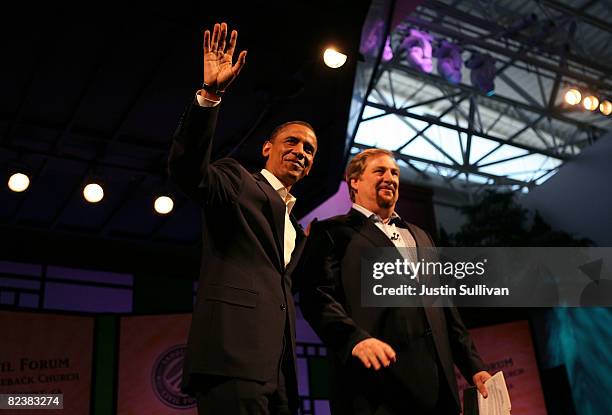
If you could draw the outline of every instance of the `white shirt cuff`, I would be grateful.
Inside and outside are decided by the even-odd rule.
[[[196,99],[199,105],[203,107],[213,107],[218,106],[221,101],[221,99],[214,101],[216,100],[211,100],[206,98],[201,95],[202,90],[198,90],[196,94]]]

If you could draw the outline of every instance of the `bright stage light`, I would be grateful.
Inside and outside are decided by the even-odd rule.
[[[387,62],[394,58],[393,57],[393,51],[391,47],[390,41],[390,37],[388,36],[386,40],[385,45],[383,50],[382,61]]]
[[[583,101],[583,105],[586,110],[593,111],[597,109],[599,105],[599,99],[596,97],[592,95],[588,96],[586,96]]]
[[[86,201],[90,203],[95,203],[99,202],[103,199],[104,193],[103,188],[99,184],[91,183],[86,185],[83,191],[83,195]]]
[[[347,55],[339,52],[332,48],[329,48],[325,50],[323,57],[325,64],[329,67],[334,69],[343,66],[347,59]]]
[[[566,103],[570,105],[574,105],[579,104],[582,98],[580,91],[577,89],[573,88],[568,90],[565,94],[564,99]]]
[[[26,190],[29,186],[30,180],[28,176],[22,173],[15,173],[10,176],[8,182],[8,186],[11,191],[16,192],[22,192]]]
[[[170,213],[173,209],[174,203],[172,199],[170,197],[166,196],[159,196],[161,197],[157,197],[154,203],[154,208],[157,213],[164,215]]]
[[[610,101],[606,100],[604,100],[600,105],[599,107],[600,111],[602,114],[607,116],[611,114],[612,112],[612,104]]]
[[[433,37],[425,32],[414,29],[410,29],[409,35],[405,37],[401,44],[401,48],[406,51],[406,57],[409,64],[414,67],[425,73],[431,73],[433,69],[432,54],[432,47]]]

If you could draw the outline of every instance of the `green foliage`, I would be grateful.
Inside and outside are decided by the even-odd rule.
[[[492,191],[487,191],[482,199],[474,205],[461,208],[461,212],[467,217],[467,221],[457,233],[448,235],[442,228],[440,232],[440,245],[447,246],[588,246],[593,245],[592,241],[584,238],[580,240],[565,232],[552,230],[537,211],[535,214],[532,223],[528,223],[529,212],[517,203],[514,199],[514,194],[509,192],[500,193]]]

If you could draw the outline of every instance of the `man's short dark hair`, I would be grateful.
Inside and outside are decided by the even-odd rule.
[[[367,164],[369,158],[385,155],[390,157],[395,160],[392,152],[384,149],[376,148],[370,148],[359,153],[352,158],[347,167],[345,174],[345,179],[348,185],[351,201],[355,201],[355,193],[351,186],[351,180],[360,178],[366,168]]]
[[[295,124],[304,126],[311,130],[314,134],[316,132],[315,131],[311,124],[307,123],[309,122],[298,120],[294,120],[296,121],[291,121],[281,124],[274,129],[271,133],[267,141],[273,141],[276,136],[285,128],[291,125],[295,125]],[[315,136],[316,138],[316,133]]]

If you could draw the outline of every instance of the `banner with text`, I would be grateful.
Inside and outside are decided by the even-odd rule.
[[[0,394],[63,394],[63,410],[45,410],[45,414],[68,413],[76,415],[85,415],[90,413],[90,392],[94,321],[91,317],[1,311],[0,316],[0,327],[2,331],[0,343]],[[20,410],[19,414],[40,413],[40,410]]]

